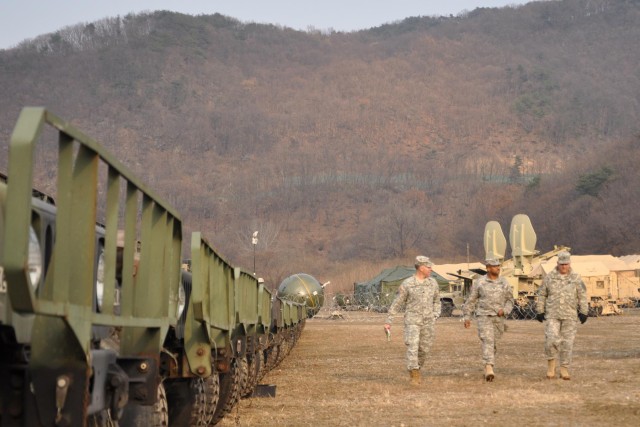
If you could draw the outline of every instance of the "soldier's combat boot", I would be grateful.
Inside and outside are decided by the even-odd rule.
[[[420,371],[417,369],[412,369],[414,370],[410,370],[410,381],[411,385],[419,385],[421,384],[421,380]]]
[[[492,382],[495,376],[492,367],[492,365],[487,364],[485,367],[485,372],[484,377],[487,382]]]
[[[560,369],[560,375],[563,380],[571,380],[570,375],[567,367],[563,366],[561,366]]]
[[[556,363],[555,359],[549,359],[548,362],[548,367],[546,377],[548,379],[555,379],[555,371]]]

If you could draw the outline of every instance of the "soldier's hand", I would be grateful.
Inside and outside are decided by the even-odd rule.
[[[466,329],[470,328],[471,322],[470,320],[464,320],[464,326]]]
[[[582,313],[578,313],[579,321],[580,319],[581,324],[583,324],[587,321],[588,317],[588,316]]]
[[[499,309],[497,313],[497,316],[500,317],[504,317],[504,311],[503,309]]]
[[[542,323],[542,322],[547,319],[545,319],[545,314],[544,313],[540,313],[536,314],[536,320],[537,320]]]

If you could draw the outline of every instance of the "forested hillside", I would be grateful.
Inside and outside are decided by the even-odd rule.
[[[468,243],[472,261],[483,258],[482,235],[485,222],[498,219],[506,230],[514,213],[528,213],[537,232],[540,250],[547,251],[554,244],[567,244],[577,253],[612,253],[617,255],[640,252],[639,174],[640,56],[640,2],[636,0],[569,0],[536,2],[519,7],[480,9],[454,17],[416,17],[354,33],[314,31],[303,32],[271,25],[245,23],[218,14],[195,17],[167,12],[106,18],[98,22],[67,27],[0,52],[0,169],[6,168],[6,143],[21,107],[42,104],[109,147],[125,163],[183,213],[186,231],[199,230],[235,264],[252,266],[251,232],[260,230],[256,256],[257,273],[277,284],[287,274],[303,271],[324,278],[364,265],[379,266],[409,260],[417,253],[425,253],[441,263],[466,260]],[[37,180],[45,192],[52,175],[45,169]]]

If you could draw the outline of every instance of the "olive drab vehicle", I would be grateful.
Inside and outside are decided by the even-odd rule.
[[[171,322],[175,322],[175,308],[179,274],[172,261],[180,258],[180,216],[141,184],[130,172],[94,141],[43,108],[25,108],[20,115],[11,138],[4,211],[2,264],[8,291],[2,297],[2,374],[3,378],[1,420],[2,425],[83,425],[88,422],[100,423],[119,418],[127,405],[153,405],[160,382],[159,363],[163,340]],[[34,158],[37,149],[57,152],[56,206],[43,206],[33,196]],[[97,225],[98,192],[98,169],[101,162],[107,162],[105,225]],[[121,284],[116,285],[118,211],[124,210],[125,241]],[[39,261],[41,274],[35,276],[28,270],[30,247],[38,244],[45,248]],[[119,348],[115,350],[101,345],[105,330],[117,328],[120,332]],[[150,244],[143,246],[138,270],[134,276],[134,244],[137,235]],[[56,147],[43,147],[42,135],[45,130],[57,133]],[[123,288],[119,315],[114,312],[117,287]],[[102,295],[99,307],[97,296],[98,271],[105,274],[100,280]],[[121,181],[126,188],[127,198],[122,205],[119,199]],[[34,230],[38,243],[31,239]]]
[[[440,284],[441,317],[450,317],[460,314],[466,298],[469,294],[471,289],[473,278],[469,273],[473,274],[473,271],[465,270],[456,270],[456,273],[448,272],[447,274],[456,278],[457,280],[449,282],[446,289],[443,290],[443,286]]]
[[[101,145],[44,108],[26,108],[21,112],[10,140],[7,178],[0,180],[0,426],[196,426],[217,424],[242,398],[251,396],[259,378],[283,359],[298,340],[305,323],[306,305],[274,297],[255,277],[224,260],[197,231],[191,234],[192,262],[182,269],[182,222],[179,213],[148,188]],[[57,155],[53,162],[55,200],[33,189],[36,150],[44,150],[48,156]]]

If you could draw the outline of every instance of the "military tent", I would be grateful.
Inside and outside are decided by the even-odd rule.
[[[384,310],[389,306],[395,297],[398,288],[403,280],[411,276],[416,272],[415,267],[400,266],[384,269],[379,275],[366,282],[356,283],[354,290],[354,296],[357,304],[366,306],[370,308]],[[432,276],[439,284],[441,289],[444,287],[448,289],[449,280],[432,271]]]

